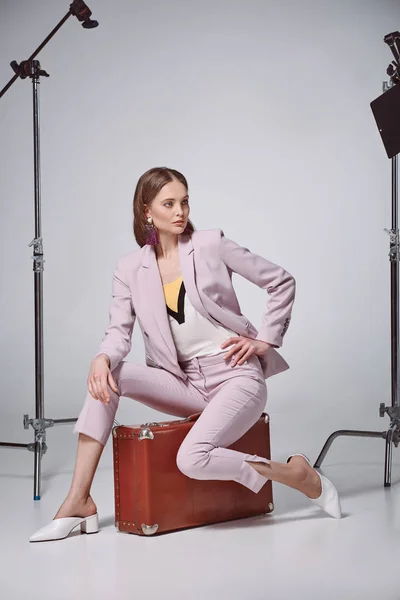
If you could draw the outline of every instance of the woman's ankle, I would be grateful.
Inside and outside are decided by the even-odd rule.
[[[65,503],[66,502],[77,504],[86,504],[89,502],[93,502],[93,500],[90,495],[90,493],[86,493],[71,491],[69,491],[65,499]]]

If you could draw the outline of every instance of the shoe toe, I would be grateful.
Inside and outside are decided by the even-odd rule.
[[[314,499],[310,498],[311,502],[318,506],[331,516],[338,519],[342,517],[340,501],[338,493],[335,487],[331,481],[317,471],[316,471],[320,477],[322,490],[320,496]],[[288,457],[287,461],[288,463],[293,456],[302,456],[312,467],[311,462],[304,454],[296,453],[298,454],[293,454]]]
[[[29,539],[30,542],[62,539],[68,536],[72,529],[78,525],[82,520],[81,518],[71,517],[55,519],[35,532]]]
[[[341,518],[341,508],[339,496],[337,491],[335,487],[331,481],[324,476],[318,473],[321,480],[322,490],[321,495],[317,498],[311,500],[316,504],[332,517],[337,518]]]

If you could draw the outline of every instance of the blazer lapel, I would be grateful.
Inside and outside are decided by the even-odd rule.
[[[199,283],[199,273],[196,273],[194,261],[194,249],[191,237],[183,236],[179,239],[180,263],[186,291],[190,301],[196,310],[206,318],[217,325],[224,325],[231,328],[235,331],[238,325],[237,319],[231,320],[225,310],[208,297],[204,292],[202,287]]]
[[[186,292],[193,307],[206,318],[212,318],[208,311],[205,308],[200,297],[196,281],[196,276],[194,262],[194,250],[191,236],[178,236],[178,246],[181,269]]]
[[[170,327],[163,289],[154,247],[146,244],[143,248],[143,253],[140,285],[147,302],[153,318],[164,341],[172,355],[177,361],[177,354]],[[186,292],[194,308],[206,318],[212,318],[204,308],[196,287],[195,272],[193,256],[194,252],[191,236],[182,235],[178,237],[178,248],[181,270]]]

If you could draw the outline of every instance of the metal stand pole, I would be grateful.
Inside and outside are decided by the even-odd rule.
[[[40,76],[49,76],[45,71],[41,70],[39,61],[33,59],[55,34],[71,15],[76,16],[86,30],[97,27],[98,23],[90,18],[92,13],[85,3],[81,0],[74,0],[70,6],[70,10],[35,51],[28,60],[22,61],[19,65],[15,60],[11,64],[15,74],[5,87],[0,91],[0,99],[18,78],[31,77],[33,86],[33,125],[34,159],[34,198],[35,220],[35,236],[29,245],[33,250],[34,293],[35,337],[35,419],[30,419],[26,413],[23,418],[23,427],[28,430],[30,424],[35,431],[34,442],[29,444],[9,442],[0,442],[0,447],[21,448],[34,452],[34,500],[40,500],[41,468],[41,460],[47,449],[46,440],[46,428],[58,424],[77,422],[77,418],[55,419],[44,419],[44,362],[43,339],[43,281],[44,261],[41,219],[40,150],[39,90]]]
[[[380,432],[351,430],[338,430],[330,435],[324,445],[314,465],[315,469],[320,467],[331,445],[336,438],[343,435],[361,437],[378,437],[386,439],[384,475],[384,487],[390,487],[391,483],[392,451],[392,443],[397,449],[399,442],[400,412],[399,397],[399,357],[398,353],[399,335],[399,243],[398,216],[398,180],[397,176],[398,168],[397,155],[392,158],[392,229],[386,231],[390,236],[390,262],[391,280],[390,284],[391,292],[391,406],[385,406],[385,402],[380,404],[379,416],[383,417],[386,412],[390,418],[389,430]]]
[[[33,94],[33,121],[34,143],[34,189],[35,211],[35,236],[29,246],[33,246],[34,296],[35,331],[35,417],[36,421],[34,451],[34,500],[40,499],[40,482],[42,450],[44,454],[47,448],[45,442],[46,436],[44,418],[44,360],[43,337],[43,277],[44,263],[42,239],[41,212],[40,152],[39,121],[39,82],[40,66],[37,60],[32,62],[34,67],[32,76]],[[23,417],[26,430],[32,422],[27,415]]]
[[[397,158],[400,151],[400,124],[399,113],[400,95],[400,33],[396,31],[385,35],[383,40],[390,48],[394,58],[385,72],[391,77],[389,82],[383,82],[383,94],[371,102],[371,108],[388,156],[392,161],[392,226],[391,230],[384,229],[390,235],[390,264],[391,330],[391,406],[386,406],[384,402],[380,404],[379,414],[382,418],[387,413],[391,421],[387,431],[377,432],[350,430],[343,430],[337,431],[330,435],[315,463],[314,467],[320,467],[325,456],[335,438],[342,435],[364,437],[380,437],[386,439],[385,450],[384,487],[390,487],[391,483],[392,453],[392,443],[397,448],[399,444],[400,410],[399,396],[400,368],[398,351],[399,347],[399,264],[400,254],[398,220],[398,163]]]

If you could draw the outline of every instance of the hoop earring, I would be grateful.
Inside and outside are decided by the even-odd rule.
[[[156,227],[154,225],[152,222],[152,218],[148,216],[147,222],[149,222],[145,224],[146,231],[147,229],[146,242],[144,242],[148,245],[152,245],[153,246],[159,243],[159,241]]]

